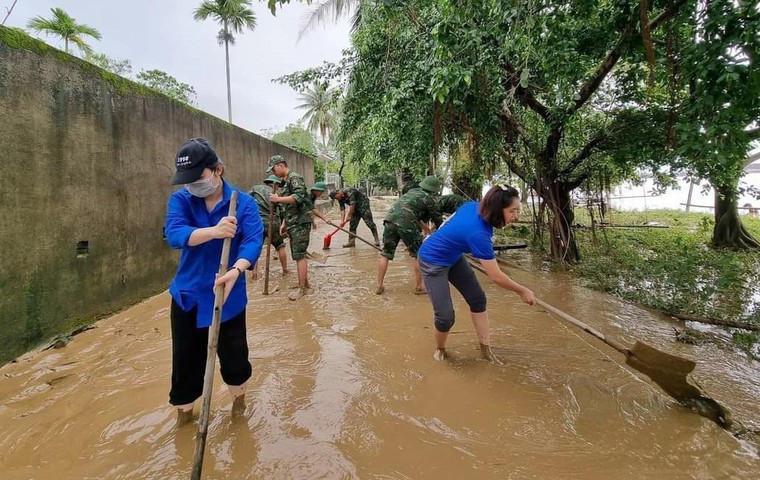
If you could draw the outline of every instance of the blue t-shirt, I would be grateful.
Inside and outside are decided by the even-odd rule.
[[[477,259],[488,260],[495,259],[492,240],[493,232],[493,227],[484,220],[478,213],[478,202],[471,201],[464,204],[436,231],[424,241],[418,253],[419,258],[429,264],[439,266],[450,266],[459,261],[463,254],[469,253]]]
[[[165,236],[171,248],[182,249],[177,273],[169,288],[170,295],[185,312],[197,306],[197,328],[211,326],[213,316],[214,296],[213,286],[218,269],[223,243],[223,239],[216,239],[191,247],[187,245],[193,230],[214,226],[228,213],[231,195],[233,188],[238,191],[238,201],[236,213],[237,223],[237,231],[231,242],[230,248],[229,265],[233,265],[238,259],[243,258],[254,264],[260,255],[263,241],[263,226],[255,200],[248,194],[224,182],[222,199],[211,212],[207,211],[204,199],[193,196],[184,188],[175,191],[169,199],[165,227]],[[241,275],[233,287],[222,309],[222,322],[231,319],[245,309],[247,302],[245,275]]]

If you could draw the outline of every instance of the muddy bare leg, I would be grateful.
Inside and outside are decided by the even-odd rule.
[[[246,383],[242,383],[244,384],[238,386],[228,385],[228,389],[232,400],[232,407],[231,412],[232,416],[241,416],[245,411],[246,406],[245,401],[245,395]]]
[[[441,332],[436,329],[434,334],[436,345],[436,350],[433,355],[434,360],[444,360],[446,357],[445,345],[449,334],[448,332]]]
[[[287,255],[285,247],[283,247],[279,249],[278,248],[277,252],[282,269],[282,273],[284,274],[288,273],[287,264]]]
[[[426,291],[422,284],[422,277],[419,264],[419,259],[414,258],[413,268],[415,280],[415,285],[414,294],[425,294]]]
[[[194,403],[188,403],[190,404],[180,405],[176,405],[177,411],[176,426],[179,427],[188,423],[190,423],[193,419],[193,409]]]
[[[387,257],[381,256],[379,265],[378,269],[377,280],[377,288],[376,293],[379,295],[384,292],[384,279],[387,272],[389,261]]]
[[[489,321],[487,311],[476,313],[471,311],[471,316],[472,322],[477,334],[480,346],[482,358],[498,364],[503,364],[501,361],[493,352],[490,345],[490,340]]]

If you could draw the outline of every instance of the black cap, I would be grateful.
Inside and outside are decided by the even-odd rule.
[[[215,167],[220,161],[212,146],[203,138],[193,138],[184,143],[180,148],[175,157],[175,167],[176,171],[171,183],[174,185],[186,184],[195,182],[200,178],[204,169]]]

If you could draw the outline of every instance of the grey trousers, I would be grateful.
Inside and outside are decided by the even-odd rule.
[[[452,301],[449,283],[457,289],[465,300],[473,313],[481,313],[486,311],[487,303],[486,296],[473,271],[463,256],[458,261],[449,267],[432,265],[420,259],[420,268],[427,293],[433,306],[435,327],[438,332],[447,333],[453,327],[455,320],[455,314]]]

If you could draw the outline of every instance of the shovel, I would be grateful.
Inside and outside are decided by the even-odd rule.
[[[602,333],[568,314],[537,298],[535,303],[552,314],[578,327],[626,356],[626,364],[649,377],[653,381],[666,393],[683,405],[695,411],[706,418],[710,419],[723,428],[730,431],[732,421],[730,413],[727,409],[711,398],[703,394],[700,389],[688,383],[687,375],[693,371],[696,365],[693,361],[663,352],[638,340],[630,350]],[[481,273],[485,273],[484,269],[470,258],[470,265]]]
[[[336,227],[336,229],[332,232],[328,234],[324,237],[323,244],[323,250],[328,250],[330,249],[331,241],[332,237],[339,231],[341,227],[346,226],[344,225],[348,222],[343,222],[340,227]]]
[[[341,227],[343,226],[338,226],[332,223],[333,222],[328,222],[328,224],[337,228],[337,229],[349,234],[349,238],[354,237],[359,240],[367,244],[373,248],[379,251],[383,251],[382,250],[381,248],[351,232]]]
[[[208,347],[202,394],[202,402],[200,412],[197,437],[191,476],[191,480],[200,480],[207,434],[208,430],[209,414],[213,385],[215,364],[220,326],[221,322],[224,293],[224,286],[220,285],[215,288],[215,296],[212,323],[209,328],[208,339]],[[231,238],[224,238],[217,278],[227,273],[229,259]],[[230,202],[228,216],[235,216],[237,203],[237,191],[233,190]]]

